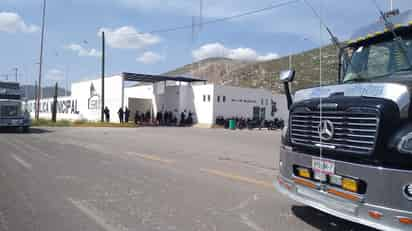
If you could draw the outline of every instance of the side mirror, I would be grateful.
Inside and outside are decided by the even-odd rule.
[[[292,104],[293,104],[292,95],[291,95],[289,83],[292,82],[295,76],[295,70],[285,70],[287,71],[282,71],[280,74],[280,79],[283,83],[284,85],[284,89],[287,100],[287,104],[289,110]]]
[[[280,81],[281,81],[285,83],[292,82],[294,80],[295,74],[295,70],[285,70],[280,72]]]

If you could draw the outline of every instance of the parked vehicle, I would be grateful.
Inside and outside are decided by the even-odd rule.
[[[21,97],[21,93],[20,88],[18,83],[10,82],[0,82],[0,128],[10,127],[13,128],[20,128],[23,132],[28,132],[31,125],[31,121],[29,113],[23,110],[23,105]]]
[[[383,16],[379,22],[362,29],[354,36],[360,38],[350,42],[340,49],[340,58],[338,84],[297,91],[293,98],[290,93],[289,82],[293,81],[295,71],[283,71],[280,78],[284,83],[289,106],[289,120],[282,132],[282,143],[280,151],[279,175],[274,183],[278,191],[297,201],[325,212],[347,220],[383,230],[412,230],[412,88],[412,10],[404,13],[389,17]]]

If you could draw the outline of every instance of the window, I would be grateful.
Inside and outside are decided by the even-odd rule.
[[[217,102],[220,102],[220,96],[217,96]]]
[[[208,96],[207,99],[208,97],[208,102],[210,102],[211,98],[211,96],[209,94]]]
[[[261,105],[264,105],[264,99],[261,99]]]
[[[402,72],[409,68],[408,59],[411,59],[412,55],[412,38],[408,37],[401,41],[401,45],[398,41],[389,40],[370,45],[356,47],[354,48],[350,48],[346,51],[350,57],[350,62],[345,62],[344,75],[344,82],[355,82],[369,81],[378,78],[391,78],[393,73]],[[404,47],[404,49],[400,48],[399,44]]]
[[[203,95],[203,102],[206,102],[206,95]]]
[[[268,99],[265,99],[265,105],[268,106]]]
[[[223,97],[222,101],[225,102],[226,102],[226,96],[223,96]]]
[[[19,109],[18,105],[5,105],[1,106],[1,116],[4,117],[13,117],[18,116]]]
[[[275,101],[272,101],[272,105],[271,116],[275,116],[275,114],[277,111],[277,105]]]

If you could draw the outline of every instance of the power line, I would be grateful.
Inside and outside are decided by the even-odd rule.
[[[268,7],[263,8],[242,13],[216,19],[207,21],[202,21],[199,23],[195,23],[195,26],[199,26],[201,27],[205,25],[208,25],[226,21],[231,20],[237,18],[248,16],[266,11],[272,10],[278,8],[285,6],[290,5],[299,1],[301,0],[290,0],[285,2],[284,2],[268,6]],[[180,26],[150,31],[151,34],[162,33],[171,32],[180,30],[191,29],[193,25],[182,25],[184,26]]]
[[[154,30],[147,32],[141,33],[143,32],[137,32],[137,34],[157,34],[164,33],[173,32],[181,30],[191,30],[194,28],[192,27],[197,27],[201,28],[205,25],[215,24],[218,23],[231,20],[237,18],[254,15],[265,11],[268,11],[295,3],[296,3],[302,0],[289,0],[280,3],[274,4],[272,4],[266,7],[254,10],[248,11],[230,16],[215,19],[206,21],[204,20],[200,20],[200,22],[193,22],[190,24],[188,24],[180,26],[173,27]],[[135,36],[131,34],[130,34],[130,36]]]

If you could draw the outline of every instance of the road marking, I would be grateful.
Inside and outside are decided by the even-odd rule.
[[[74,199],[68,198],[66,199],[84,214],[92,220],[104,230],[107,231],[118,231],[118,229],[107,223],[105,219],[100,216],[93,211],[86,207],[82,202],[73,200]]]
[[[30,149],[32,153],[33,152],[39,154],[48,159],[50,159],[55,158],[50,155],[44,152],[33,146],[26,143],[20,142],[22,141],[15,140],[13,141],[17,143],[10,143],[17,149],[21,152],[23,151],[24,152],[29,153],[29,151],[25,150],[18,145],[20,145],[26,148],[26,149]]]
[[[32,168],[32,165],[25,161],[19,157],[13,154],[11,156],[21,165],[25,168],[29,170],[33,169]]]
[[[264,229],[259,226],[249,218],[246,214],[242,214],[241,217],[242,223],[246,224],[248,227],[256,231],[264,231]]]
[[[263,187],[269,188],[273,188],[273,186],[271,182],[263,181],[251,178],[238,175],[221,171],[217,170],[209,169],[200,169],[200,171],[208,173],[214,175],[219,176],[230,179],[236,181],[248,183],[257,185]]]
[[[175,163],[175,160],[166,159],[153,155],[143,154],[128,152],[127,154],[135,156],[148,160],[156,161],[166,164],[171,164]]]

